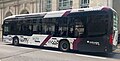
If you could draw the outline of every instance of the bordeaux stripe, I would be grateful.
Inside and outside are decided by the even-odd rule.
[[[47,13],[46,12],[43,16],[43,19],[45,17]]]
[[[40,46],[44,46],[51,37],[51,35],[47,36],[45,40],[42,42]]]
[[[62,16],[64,17],[68,15],[70,12],[71,11],[66,11]]]
[[[77,46],[80,41],[80,38],[76,38],[73,43],[73,50],[78,50],[78,47]]]

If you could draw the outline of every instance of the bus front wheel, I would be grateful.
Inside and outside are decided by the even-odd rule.
[[[70,45],[68,41],[64,40],[60,41],[59,45],[59,49],[62,51],[69,51],[70,49]]]
[[[18,44],[19,46],[19,39],[17,38],[13,38],[13,45],[17,46]]]

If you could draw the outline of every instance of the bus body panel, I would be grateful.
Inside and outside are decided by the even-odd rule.
[[[75,50],[77,50],[87,52],[111,52],[112,50],[108,40],[109,39],[105,39],[109,37],[105,36],[101,37],[95,37],[81,38],[66,38],[58,37],[54,37],[46,38],[50,35],[36,35],[34,34],[33,36],[29,36],[17,35],[12,35],[4,36],[3,40],[6,42],[12,43],[12,41],[13,37],[17,36],[19,39],[19,43],[21,44],[34,45],[38,46],[51,47],[58,48],[59,41],[65,39],[69,41],[70,45],[70,49]],[[42,45],[40,44],[45,43]],[[76,41],[77,39],[77,43]],[[110,48],[111,50],[109,50]]]
[[[117,46],[118,40],[118,31],[115,31],[114,37],[113,40],[113,45],[116,46]]]
[[[58,48],[58,45],[60,41],[64,39],[68,41],[70,44],[70,49],[74,49],[73,46],[73,42],[74,42],[76,38],[70,38],[56,37],[52,37],[49,35],[41,35],[35,34],[31,36],[18,35],[8,35],[3,37],[3,41],[7,43],[12,43],[13,42],[13,38],[16,36],[18,37],[20,45],[21,44],[34,45],[38,46],[51,47]],[[50,38],[49,39],[49,37],[50,37]],[[77,47],[76,46],[76,48],[77,48]]]
[[[102,37],[90,37],[81,39],[79,44],[78,45],[77,44],[78,48],[79,51],[92,52],[111,52],[112,50],[108,40],[108,39],[105,38],[108,36],[104,36]],[[111,50],[109,50],[110,48]]]

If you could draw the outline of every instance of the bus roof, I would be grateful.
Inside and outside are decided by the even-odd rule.
[[[107,9],[105,10],[110,9],[116,12],[115,10],[109,7],[102,6],[104,7],[95,7],[85,8],[75,9],[71,9],[58,11],[45,12],[39,13],[34,13],[26,14],[14,15],[6,17],[4,20],[11,18],[16,18],[23,17],[27,17],[30,16],[28,17],[33,16],[42,16],[44,18],[59,17],[66,16],[67,14],[75,12],[79,12],[92,11],[103,10]]]

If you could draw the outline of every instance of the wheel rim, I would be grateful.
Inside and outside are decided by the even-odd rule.
[[[66,43],[63,43],[62,46],[62,48],[66,50],[68,48]]]
[[[14,39],[14,45],[18,45],[18,40],[16,39]]]
[[[68,51],[69,49],[69,43],[66,41],[62,41],[60,44],[60,50],[64,51]]]

